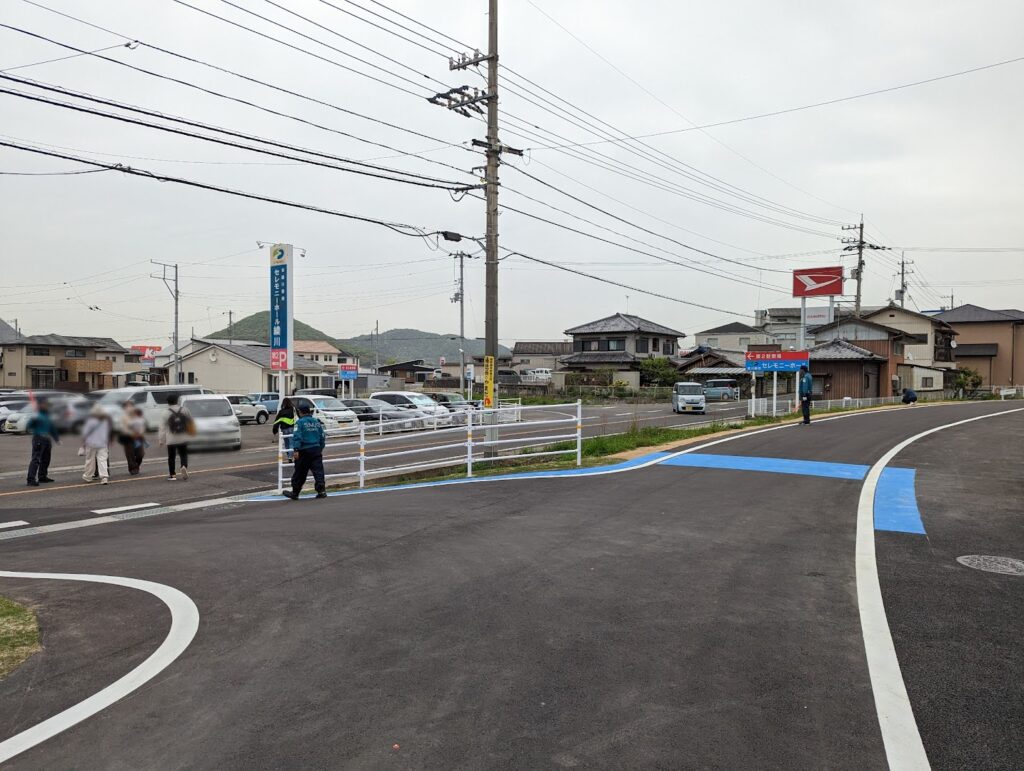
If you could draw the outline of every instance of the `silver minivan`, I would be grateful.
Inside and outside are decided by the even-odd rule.
[[[701,414],[706,414],[706,400],[702,384],[694,382],[678,382],[673,386],[672,403],[674,413],[695,412]]]
[[[119,425],[122,416],[124,403],[130,401],[142,409],[147,431],[157,431],[167,409],[167,397],[175,392],[180,398],[205,394],[214,394],[211,390],[195,385],[163,385],[161,386],[129,387],[109,390],[97,403],[113,420],[115,426]]]

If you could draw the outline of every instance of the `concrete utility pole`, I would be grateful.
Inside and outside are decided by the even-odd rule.
[[[485,355],[493,357],[497,362],[498,350],[498,166],[501,149],[498,136],[498,0],[488,0],[489,8],[488,57],[487,141],[486,158],[486,204],[485,267],[486,271],[485,292]]]
[[[465,391],[466,379],[466,373],[465,350],[466,345],[465,336],[465,318],[464,314],[465,304],[464,281],[464,262],[466,254],[460,251],[454,255],[459,261],[459,270],[458,289],[451,302],[459,302],[460,319],[459,323],[460,333],[460,393]]]
[[[230,310],[227,312],[229,316],[229,325],[228,329],[229,335],[229,345],[233,345],[233,311]]]
[[[865,266],[864,249],[887,249],[888,247],[875,245],[864,240],[864,222],[862,214],[859,225],[841,226],[844,231],[856,230],[858,233],[857,238],[843,238],[841,242],[848,245],[843,249],[849,251],[856,250],[858,254],[857,268],[855,270],[856,287],[855,304],[855,317],[860,319],[861,315],[863,277]]]
[[[380,365],[379,360],[379,320],[375,322],[374,346],[375,364],[375,373],[379,373],[379,369]]]
[[[162,275],[151,274],[151,277],[160,279],[166,286],[174,301],[174,331],[173,335],[174,357],[174,384],[182,383],[181,372],[181,361],[179,341],[179,287],[178,264],[170,264],[151,260],[151,263],[162,267]],[[173,268],[173,290],[169,281],[168,270]]]

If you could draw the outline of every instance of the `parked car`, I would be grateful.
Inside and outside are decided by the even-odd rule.
[[[254,392],[246,395],[255,403],[259,404],[266,408],[269,413],[276,413],[279,407],[280,397],[279,393],[273,392]]]
[[[699,383],[693,382],[678,382],[673,386],[672,405],[674,413],[694,412],[706,415],[706,399],[703,386]]]
[[[190,414],[195,424],[196,434],[189,439],[189,447],[210,448],[224,447],[236,450],[241,449],[241,435],[239,421],[234,412],[233,406],[224,395],[208,393],[206,394],[188,394],[182,396],[180,403]]]
[[[18,412],[29,404],[28,399],[20,399],[0,402],[0,431],[3,430],[2,425],[9,414]]]
[[[371,423],[375,424],[373,430],[393,431],[418,429],[423,427],[424,415],[418,411],[399,408],[385,401],[369,398],[371,399],[342,399],[342,403],[355,413],[360,422]],[[378,425],[383,422],[383,426]]]
[[[453,421],[457,424],[465,424],[467,421],[467,414],[475,409],[474,404],[466,399],[461,393],[453,392],[429,392],[427,394],[432,400],[445,407],[452,413]]]
[[[452,413],[443,405],[439,404],[424,393],[411,391],[385,391],[372,393],[370,398],[382,400],[402,409],[418,411],[424,415],[426,427],[440,426],[450,426],[453,422]]]
[[[522,383],[522,379],[519,373],[514,370],[501,368],[496,370],[495,378],[495,382],[500,385],[518,385]]]
[[[3,432],[10,434],[25,434],[28,430],[28,422],[35,413],[35,408],[32,404],[28,403],[17,411],[11,412],[7,415],[3,425]]]
[[[50,411],[55,426],[59,432],[64,433],[72,432],[79,433],[95,403],[81,396],[74,396],[67,398],[50,400]]]
[[[704,385],[704,394],[707,400],[739,400],[740,396],[740,390],[736,379],[714,379],[706,381]]]
[[[330,388],[307,388],[303,389],[299,389],[295,391],[295,395],[312,396],[321,396],[336,397],[337,393],[336,389]]]
[[[226,394],[225,396],[232,405],[235,413],[240,422],[262,424],[266,423],[269,417],[269,410],[263,405],[253,401],[250,397],[238,394]]]
[[[174,392],[181,398],[202,395],[214,395],[213,391],[194,385],[164,385],[162,386],[129,387],[109,390],[97,403],[110,417],[117,424],[122,417],[123,405],[126,401],[131,401],[143,411],[147,430],[154,431],[158,429],[167,409],[167,397]]]
[[[313,415],[319,420],[326,430],[333,431],[341,431],[345,433],[358,432],[359,420],[356,414],[335,397],[295,395],[289,398],[296,408],[303,403],[308,404]]]

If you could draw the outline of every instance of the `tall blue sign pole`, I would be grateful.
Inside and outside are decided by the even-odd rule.
[[[279,395],[282,402],[286,395],[288,374],[293,367],[294,335],[293,312],[294,307],[292,244],[273,244],[270,250],[270,287],[269,322],[270,368],[279,374]]]

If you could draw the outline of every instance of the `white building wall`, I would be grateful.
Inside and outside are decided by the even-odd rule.
[[[194,373],[195,382],[212,390],[223,393],[244,393],[264,391],[266,385],[262,367],[254,363],[219,349],[202,351],[182,360],[182,369],[186,384],[188,383],[189,373]],[[210,357],[211,353],[215,354],[215,362]]]

